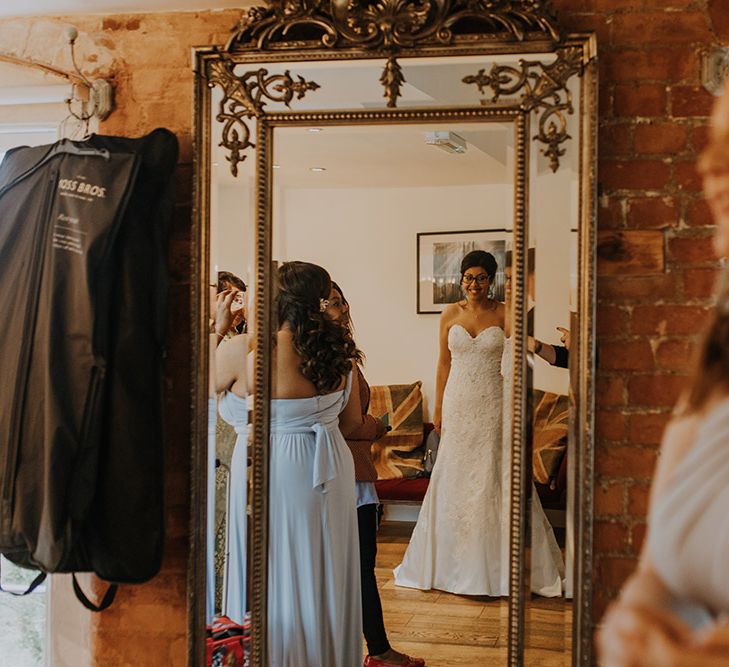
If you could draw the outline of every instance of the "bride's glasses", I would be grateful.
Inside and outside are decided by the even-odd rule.
[[[477,284],[481,285],[488,281],[488,274],[480,274],[475,276],[471,274],[464,274],[462,280],[466,284],[470,285],[474,280]]]

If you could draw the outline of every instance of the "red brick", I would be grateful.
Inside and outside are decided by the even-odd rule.
[[[709,125],[698,125],[693,128],[691,139],[691,146],[697,156],[708,146],[710,139],[710,129]]]
[[[621,9],[629,9],[635,6],[636,0],[573,0],[567,4],[574,9],[578,8],[584,11],[601,12],[608,12]]]
[[[653,448],[646,448],[627,446],[598,445],[596,453],[596,469],[599,475],[606,477],[615,477],[636,480],[648,480],[652,478],[657,458],[657,450]]]
[[[701,192],[703,186],[702,181],[696,169],[696,162],[692,160],[688,162],[677,162],[674,166],[674,172],[676,184],[679,189],[685,192]]]
[[[627,84],[619,84],[615,86],[613,106],[615,115],[619,117],[625,117],[629,118],[640,117],[665,116],[667,111],[667,92],[664,84],[643,84],[639,85]]]
[[[713,37],[710,32],[703,12],[697,11],[682,11],[679,16],[673,12],[657,12],[632,12],[614,15],[613,43],[634,46],[638,44],[675,44],[700,42],[704,43],[713,41]]]
[[[607,582],[595,582],[593,588],[591,616],[594,627],[597,627],[608,608],[618,594],[618,589],[611,589],[611,592],[606,590]],[[599,570],[595,567],[594,572]]]
[[[642,485],[636,484],[628,487],[628,514],[636,517],[643,518],[647,516],[649,503],[650,490],[650,486],[646,484]]]
[[[621,228],[625,226],[625,213],[627,209],[626,199],[615,197],[606,196],[608,197],[601,197],[597,213],[598,217],[598,229],[610,229]],[[607,205],[602,205],[605,198],[607,201]]]
[[[684,9],[696,4],[695,0],[642,0],[641,7],[648,9]]]
[[[713,218],[709,207],[705,199],[697,199],[689,204],[687,212],[687,221],[690,226],[713,226],[714,224]]]
[[[701,306],[679,305],[636,305],[633,311],[631,322],[631,334],[655,336],[676,335],[693,335],[702,331],[710,313],[708,308]]]
[[[598,293],[601,299],[606,299],[614,302],[633,303],[644,301],[654,302],[658,299],[674,297],[677,289],[675,276],[671,272],[653,276],[606,276],[598,279]]]
[[[600,337],[615,335],[623,335],[628,329],[628,314],[626,310],[617,306],[599,305],[597,308],[597,332]]]
[[[639,524],[636,524],[632,527],[630,537],[630,551],[635,554],[639,555],[644,542],[647,530],[647,526],[644,522]]]
[[[601,56],[604,68],[601,73],[609,80],[617,83],[643,81],[656,81],[677,82],[696,79],[699,71],[698,61],[694,52],[681,48],[665,48],[665,44],[660,47],[646,50],[632,50],[610,51]]]
[[[625,388],[623,379],[619,377],[609,376],[598,376],[596,383],[596,393],[599,398],[599,403],[601,407],[617,406],[625,404]]]
[[[643,160],[625,161],[601,160],[599,167],[599,176],[601,184],[608,190],[628,189],[637,190],[658,190],[666,187],[670,176],[670,169],[668,164],[659,160]]]
[[[632,133],[633,125],[624,123],[620,124],[613,123],[601,125],[599,129],[599,143],[601,156],[620,157],[628,157],[632,152]]]
[[[670,375],[635,376],[629,379],[628,384],[629,404],[634,407],[642,406],[653,407],[670,407],[674,406],[679,396],[687,388],[687,380],[686,376]]]
[[[715,98],[702,86],[675,86],[670,89],[671,97],[671,115],[674,117],[702,117],[709,116],[713,108]]]
[[[653,370],[654,366],[653,352],[649,343],[643,339],[636,341],[626,341],[606,343],[599,346],[599,358],[600,368],[608,370]]]
[[[593,32],[597,35],[598,43],[606,44],[609,43],[612,26],[612,22],[607,22],[605,14],[583,14],[577,13],[580,7],[576,7],[573,0],[561,0],[567,2],[570,7],[560,14],[560,28],[568,32],[572,31]]]
[[[684,278],[684,295],[688,298],[710,298],[714,293],[715,285],[719,272],[716,268],[702,269],[687,269],[683,272]]]
[[[600,86],[598,93],[598,111],[600,119],[607,119],[613,117],[614,86],[605,83]]]
[[[715,262],[716,260],[713,244],[713,237],[709,236],[701,236],[699,237],[678,237],[669,240],[668,251],[668,257],[676,262],[683,263],[696,263]]]
[[[635,151],[639,154],[673,154],[682,152],[686,149],[688,134],[688,128],[684,125],[673,123],[641,123],[635,127]]]
[[[597,236],[597,276],[618,276],[655,274],[662,273],[665,267],[664,235],[662,231],[646,230],[599,230]]]
[[[725,42],[729,41],[729,12],[727,12],[726,0],[708,0],[708,13],[714,29],[720,41]]]
[[[596,516],[623,515],[625,512],[625,488],[623,484],[618,483],[609,485],[596,485],[594,492],[594,511]]]
[[[688,372],[693,368],[695,347],[695,344],[689,341],[681,339],[673,339],[660,342],[657,346],[655,354],[656,365],[659,369],[683,372]]]
[[[658,413],[638,413],[630,415],[628,426],[628,440],[633,444],[656,446],[660,444],[664,429],[666,424],[670,418],[670,410]]]
[[[624,525],[619,523],[603,521],[596,521],[594,525],[594,548],[602,553],[611,552],[623,553],[629,550],[630,538],[630,530]]]
[[[627,201],[629,207],[627,221],[629,227],[642,229],[651,228],[657,229],[676,226],[678,219],[678,212],[676,204],[674,200],[669,198],[649,197],[651,198],[632,198]]]
[[[623,414],[619,412],[611,412],[598,410],[595,417],[595,429],[598,440],[617,442],[624,440],[625,436],[625,419]]]
[[[616,590],[622,587],[628,577],[632,575],[636,568],[638,563],[636,558],[617,556],[602,556],[598,566],[598,575],[601,585],[608,589]]]

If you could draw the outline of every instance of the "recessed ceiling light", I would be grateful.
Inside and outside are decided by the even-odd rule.
[[[426,133],[426,144],[435,146],[447,152],[451,153],[462,154],[466,152],[467,148],[467,141],[462,137],[454,132],[448,131],[437,131]]]
[[[311,166],[310,171],[315,172],[322,172],[326,171],[326,168],[322,167],[312,167]]]
[[[276,164],[274,164],[273,167],[273,169],[280,169],[280,165]]]
[[[217,162],[213,162],[213,166],[215,167],[218,167],[219,165],[219,163]]]
[[[322,128],[314,127],[312,128],[308,128],[308,131],[313,133],[322,132],[323,130]]]

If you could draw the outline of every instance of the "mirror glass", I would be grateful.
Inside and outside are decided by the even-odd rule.
[[[525,603],[524,664],[572,665],[572,610],[574,555],[574,479],[571,464],[575,456],[574,421],[574,400],[570,386],[570,349],[576,341],[577,281],[577,245],[580,193],[579,149],[580,143],[580,108],[579,79],[575,78],[567,84],[576,110],[574,114],[565,116],[570,139],[562,145],[559,169],[555,172],[537,142],[530,142],[529,179],[529,243],[527,281],[529,353],[527,361],[530,369],[528,398],[531,418],[531,440],[527,449],[532,461],[527,520],[528,542],[527,576],[533,579],[546,563],[558,561],[562,587],[561,596],[532,595]]]
[[[250,481],[249,427],[252,417],[248,397],[247,356],[253,328],[253,292],[255,233],[255,161],[248,159],[239,164],[237,177],[233,176],[221,147],[213,142],[210,155],[210,228],[209,295],[209,372],[206,567],[206,618],[208,627],[220,616],[228,617],[233,623],[249,628],[248,536],[249,512],[248,489]],[[222,122],[213,121],[211,130],[213,138],[222,136]],[[216,88],[212,93],[213,108],[217,107],[221,93]]]
[[[376,625],[377,605],[371,600],[379,595],[387,640],[395,649],[439,663],[458,658],[472,664],[498,664],[506,660],[509,571],[509,494],[507,469],[510,435],[502,372],[512,361],[504,356],[504,307],[505,291],[504,268],[512,237],[514,190],[514,127],[511,122],[379,125],[318,125],[274,129],[273,191],[273,257],[280,263],[299,259],[325,267],[341,290],[332,299],[346,298],[355,342],[365,355],[359,382],[369,384],[369,404],[360,407],[376,419],[384,419],[392,429],[381,438],[360,428],[349,440],[352,448],[369,453],[378,480],[372,485],[371,470],[354,456],[360,483],[349,492],[359,504],[354,545],[363,552],[364,627]],[[478,319],[457,313],[463,306],[452,306],[450,319],[441,320],[441,313],[450,303],[465,303],[460,268],[463,257],[472,250],[490,251],[497,265],[491,289],[494,309],[485,308]],[[294,527],[285,521],[285,508],[279,508],[281,484],[272,477],[278,465],[274,435],[272,458],[270,538],[288,544],[316,541],[298,522]],[[451,357],[445,396],[439,402],[436,381],[442,325],[449,329],[446,335]],[[426,451],[438,404],[442,403],[443,444],[432,469]],[[289,579],[290,554],[282,550],[284,561],[271,560],[271,581]],[[325,511],[343,512],[342,500],[313,490]],[[373,577],[368,578],[368,561],[377,549]],[[489,288],[474,280],[473,289],[478,296]],[[377,651],[375,634],[365,652]],[[353,557],[349,567],[359,569],[360,559]],[[382,502],[378,531],[376,505]],[[286,600],[268,600],[279,609]],[[377,591],[365,594],[364,588],[375,584]],[[314,590],[329,584],[317,580]],[[466,274],[484,271],[476,266]],[[325,608],[314,613],[325,618]]]

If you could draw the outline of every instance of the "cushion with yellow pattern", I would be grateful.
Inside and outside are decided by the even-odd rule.
[[[557,474],[563,458],[566,452],[568,437],[569,415],[568,397],[564,395],[535,390],[534,395],[533,448],[533,471],[534,481],[543,484],[548,484]]]
[[[422,457],[423,429],[423,402],[421,390],[421,381],[410,384],[371,386],[369,413],[379,418],[386,414],[392,430],[372,445],[373,458],[379,479],[413,478],[423,471]]]

